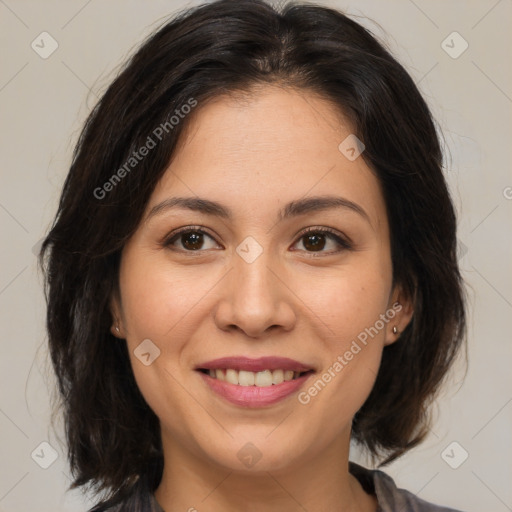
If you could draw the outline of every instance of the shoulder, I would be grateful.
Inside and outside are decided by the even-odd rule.
[[[409,512],[462,512],[457,510],[433,504],[423,500],[412,493],[406,490],[398,488],[391,477],[382,471],[378,470],[370,470],[351,462],[350,465],[350,472],[358,479],[365,490],[376,495],[379,507],[378,512],[395,512],[407,510]]]

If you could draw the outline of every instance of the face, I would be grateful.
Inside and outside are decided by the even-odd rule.
[[[120,272],[120,297],[113,300],[113,312],[121,330],[115,334],[126,339],[136,380],[146,401],[160,419],[164,446],[204,462],[240,471],[250,470],[250,456],[260,457],[257,470],[279,470],[311,459],[336,447],[348,446],[351,420],[366,399],[374,383],[385,344],[394,342],[393,325],[401,332],[413,313],[398,289],[393,289],[388,220],[384,200],[376,177],[361,159],[337,148],[351,133],[351,127],[333,105],[311,93],[268,86],[242,101],[222,96],[196,109],[170,165],[151,196],[142,222],[123,250]]]

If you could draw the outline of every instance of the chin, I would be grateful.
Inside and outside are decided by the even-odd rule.
[[[255,431],[253,436],[247,428],[242,435],[234,435],[233,438],[224,439],[224,443],[218,441],[209,443],[208,447],[204,447],[204,452],[213,463],[239,473],[249,473],[253,474],[283,470],[295,464],[299,458],[304,457],[307,444],[303,436],[298,435],[295,439],[291,439],[291,433],[284,429],[279,435],[275,432],[269,435],[272,429],[265,426],[264,433]],[[213,445],[216,449],[212,450]]]

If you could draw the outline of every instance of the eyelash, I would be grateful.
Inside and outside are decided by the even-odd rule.
[[[333,229],[324,227],[320,228],[316,227],[309,227],[298,234],[298,240],[292,245],[295,245],[303,238],[309,234],[324,234],[335,241],[341,248],[335,251],[302,251],[307,253],[314,257],[321,254],[325,254],[330,255],[338,253],[344,250],[350,250],[353,248],[352,243],[340,236]],[[177,249],[171,245],[182,235],[188,233],[198,233],[206,235],[214,240],[214,237],[206,231],[200,226],[187,226],[172,233],[165,239],[162,245],[171,250],[189,253],[199,253],[204,252],[204,249],[193,250],[181,249]]]

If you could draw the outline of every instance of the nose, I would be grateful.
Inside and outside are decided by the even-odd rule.
[[[296,322],[296,309],[294,305],[294,294],[283,279],[278,276],[276,265],[271,262],[264,251],[255,261],[248,263],[235,253],[232,269],[223,281],[221,293],[215,312],[215,323],[220,329],[228,331],[241,331],[247,336],[253,338],[260,338],[271,332],[273,333],[279,329],[286,331],[292,330]]]

